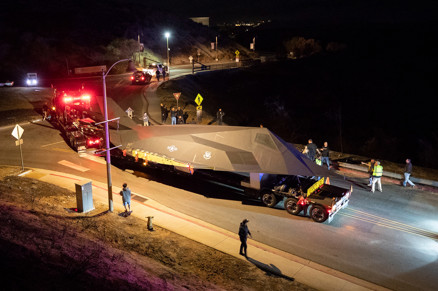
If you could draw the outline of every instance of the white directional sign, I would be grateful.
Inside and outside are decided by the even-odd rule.
[[[14,136],[17,140],[20,139],[24,131],[24,129],[20,126],[17,124],[14,128],[12,132],[12,136]]]

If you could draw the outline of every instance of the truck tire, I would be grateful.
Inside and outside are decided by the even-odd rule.
[[[327,220],[328,216],[328,215],[323,206],[319,205],[313,205],[310,211],[310,215],[312,219],[316,222],[321,223]]]
[[[288,213],[294,215],[298,215],[303,209],[302,205],[300,205],[298,204],[298,200],[294,198],[289,198],[285,200],[284,206],[285,208]]]
[[[278,202],[278,200],[277,196],[272,193],[270,193],[266,192],[268,193],[263,193],[261,199],[262,201],[265,205],[266,206],[271,208],[275,206]]]

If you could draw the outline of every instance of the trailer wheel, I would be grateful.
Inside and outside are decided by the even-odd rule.
[[[323,207],[319,205],[315,205],[311,208],[310,213],[310,215],[312,219],[316,222],[321,223],[327,220],[328,216],[327,212],[325,211],[324,207]]]
[[[264,193],[262,196],[262,201],[265,205],[266,206],[271,208],[275,206],[278,202],[277,196],[272,193]]]
[[[297,215],[302,211],[303,207],[297,203],[298,201],[297,199],[293,198],[289,198],[287,199],[286,200],[284,206],[286,210],[289,214],[296,215]]]

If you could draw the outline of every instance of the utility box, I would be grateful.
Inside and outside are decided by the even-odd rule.
[[[85,213],[95,209],[94,208],[92,193],[92,182],[87,180],[76,183],[75,182],[76,194],[77,206],[78,212],[79,212]]]

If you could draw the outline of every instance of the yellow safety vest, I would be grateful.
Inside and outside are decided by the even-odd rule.
[[[381,177],[383,174],[383,166],[379,165],[375,165],[377,166],[374,166],[373,172],[373,176],[377,177]]]

